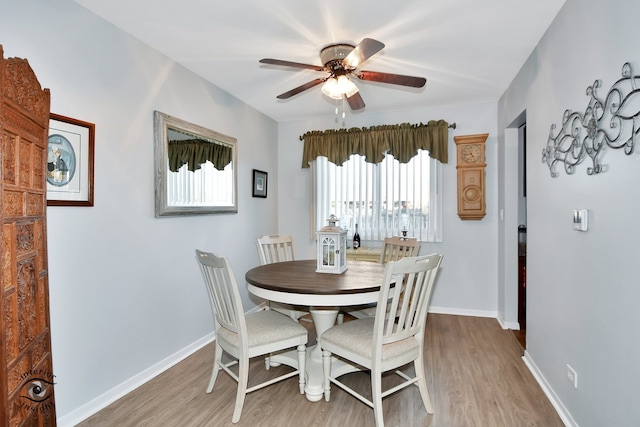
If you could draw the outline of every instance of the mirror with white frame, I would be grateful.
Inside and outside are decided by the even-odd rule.
[[[155,162],[155,217],[223,213],[237,213],[237,143],[236,139],[157,111],[154,111]]]

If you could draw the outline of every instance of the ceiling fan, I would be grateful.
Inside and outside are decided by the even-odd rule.
[[[259,63],[306,69],[324,72],[328,72],[329,76],[315,79],[281,94],[276,97],[280,99],[286,99],[323,83],[322,92],[335,99],[346,99],[351,109],[356,110],[364,108],[365,104],[356,85],[348,78],[353,75],[358,79],[418,88],[425,86],[426,78],[362,70],[357,69],[364,62],[384,48],[384,43],[370,38],[365,38],[356,46],[346,43],[333,44],[325,47],[320,51],[321,66],[288,61],[268,58],[261,59]]]

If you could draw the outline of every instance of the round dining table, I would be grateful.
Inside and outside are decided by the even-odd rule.
[[[271,301],[294,305],[309,306],[317,337],[335,325],[340,307],[377,303],[384,272],[384,265],[372,262],[348,260],[346,271],[340,274],[316,272],[316,260],[296,260],[258,266],[248,271],[245,276],[249,291],[258,297]],[[307,353],[305,394],[308,400],[314,402],[321,400],[324,392],[323,384],[322,355],[319,346],[309,346]],[[332,372],[336,373],[342,369],[344,373],[354,370],[350,365],[342,364],[335,360],[332,363]],[[277,357],[271,358],[277,363]]]

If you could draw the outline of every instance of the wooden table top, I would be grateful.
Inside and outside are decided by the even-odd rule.
[[[316,260],[297,260],[278,263],[274,263],[256,267],[246,273],[245,278],[248,283],[257,287],[282,292],[290,292],[302,294],[330,295],[359,293],[379,290],[383,278],[384,268],[383,264],[361,261],[347,261],[348,270],[341,274],[323,273],[316,273]]]

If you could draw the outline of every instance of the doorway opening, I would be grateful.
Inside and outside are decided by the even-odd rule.
[[[527,249],[526,194],[527,196],[526,179],[526,122],[518,127],[518,225],[518,263],[517,306],[519,330],[514,332],[523,349],[526,349],[526,267]]]

